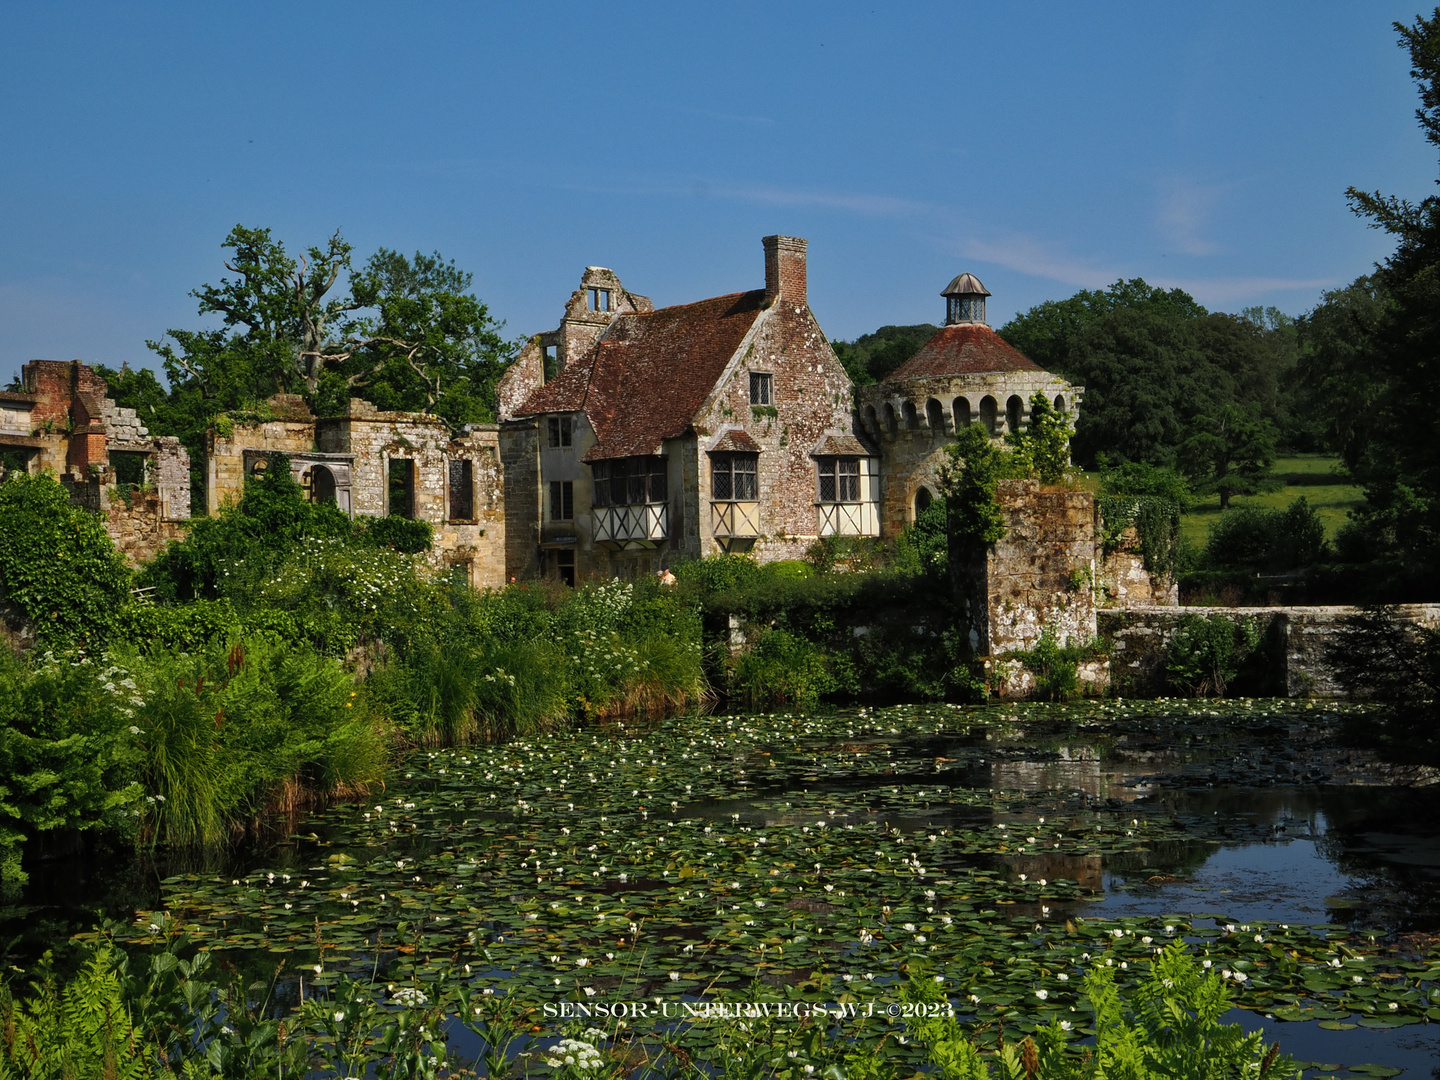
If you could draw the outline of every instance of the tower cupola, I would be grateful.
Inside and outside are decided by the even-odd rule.
[[[978,278],[967,272],[956,276],[941,294],[947,299],[946,325],[969,324],[986,324],[986,298],[990,295]]]

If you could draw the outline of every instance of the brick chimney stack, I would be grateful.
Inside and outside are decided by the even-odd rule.
[[[801,238],[777,235],[762,238],[765,253],[766,301],[771,304],[779,297],[796,304],[807,304],[807,281],[806,252],[808,241]]]

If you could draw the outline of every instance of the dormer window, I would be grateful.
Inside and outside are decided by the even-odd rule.
[[[597,312],[608,312],[612,311],[611,302],[611,293],[610,289],[590,288],[588,292],[589,310]]]

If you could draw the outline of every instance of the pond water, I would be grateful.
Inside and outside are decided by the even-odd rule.
[[[594,731],[413,756],[367,806],[338,806],[299,823],[290,839],[147,884],[143,866],[83,879],[61,862],[36,872],[34,888],[8,925],[60,925],[87,887],[113,890],[100,904],[139,907],[129,933],[142,942],[176,927],[250,965],[321,965],[321,983],[347,968],[399,978],[461,970],[539,1003],[779,999],[893,1003],[900,977],[939,977],[962,1015],[1016,1030],[1085,1013],[1077,1004],[1083,971],[1103,959],[1131,979],[1164,943],[1177,939],[1235,979],[1239,1018],[1327,1076],[1364,1064],[1383,1067],[1360,1075],[1440,1075],[1440,984],[1440,787],[1426,770],[1387,765],[1342,743],[1342,722],[1363,714],[1348,707],[1261,702],[1117,702],[977,709],[912,705],[824,716],[683,717],[642,731]],[[899,1024],[877,1016],[845,1037],[876,1038]]]

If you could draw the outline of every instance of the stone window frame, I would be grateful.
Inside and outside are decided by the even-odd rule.
[[[473,459],[465,458],[447,458],[446,471],[446,499],[448,520],[459,522],[473,522],[477,520],[476,507],[478,501],[475,483],[476,468]],[[460,471],[464,476],[457,482],[468,489],[466,495],[468,499],[470,514],[456,513],[457,509],[464,510],[464,506],[457,507],[455,497],[457,487],[456,466],[461,466]]]
[[[574,482],[568,480],[564,481],[552,480],[549,484],[549,519],[556,522],[573,521],[575,517],[574,510]]]
[[[774,406],[773,373],[768,372],[750,371],[749,383],[750,402],[751,406]]]
[[[568,448],[573,446],[573,419],[570,415],[549,416],[547,426],[548,436],[547,443],[550,448]]]
[[[862,502],[862,491],[860,457],[855,455],[822,455],[816,457],[817,493],[817,502],[824,504],[858,504]]]
[[[611,289],[603,287],[592,286],[587,288],[587,307],[589,311],[608,314],[613,312],[613,298]]]
[[[417,511],[418,463],[413,457],[386,456],[386,516],[415,520],[418,515]],[[401,507],[397,509],[394,503],[397,484],[401,487],[402,501]],[[396,465],[404,464],[406,468],[400,471],[406,475],[397,476]]]
[[[711,499],[717,502],[758,502],[759,479],[758,452],[722,451],[711,453]]]

